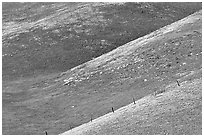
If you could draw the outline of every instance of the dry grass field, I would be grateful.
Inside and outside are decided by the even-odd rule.
[[[129,42],[185,17],[203,8],[201,3],[135,3],[106,3],[102,2],[92,3],[93,2],[85,3],[86,2],[79,3],[61,2],[57,3],[47,2],[30,2],[18,3],[2,2],[2,52],[2,77],[4,81],[18,80],[21,78],[32,78],[36,76],[42,76],[54,73],[60,73],[77,66],[112,50]]]
[[[154,95],[154,94],[146,96],[139,100],[135,102],[135,104],[132,103],[115,111],[113,113],[109,113],[94,120],[92,122],[86,123],[80,126],[66,132],[62,135],[85,135],[89,134],[102,135],[114,135],[112,134],[121,135],[127,135],[131,134],[136,135],[140,134],[145,135],[153,135],[157,134],[164,135],[196,135],[194,134],[202,135],[202,82],[201,78],[199,79],[195,79],[192,81],[184,80],[178,87],[177,83],[173,83],[168,86],[164,88],[165,92],[158,94]]]
[[[47,131],[49,135],[60,134],[66,131],[71,134],[117,134],[117,129],[119,134],[201,134],[201,92],[202,54],[202,11],[199,11],[174,23],[159,29],[149,34],[134,40],[96,58],[81,64],[62,72],[62,70],[51,73],[41,75],[38,71],[45,70],[49,65],[38,69],[31,67],[40,63],[41,59],[49,53],[50,57],[47,64],[54,62],[51,66],[50,70],[54,70],[53,66],[60,68],[61,61],[57,60],[52,60],[55,56],[55,52],[40,52],[40,50],[36,50],[35,54],[29,54],[36,49],[48,49],[42,46],[31,45],[31,50],[19,50],[20,53],[3,57],[3,73],[5,77],[2,83],[2,131],[4,135],[42,135]],[[6,45],[7,42],[16,43],[8,39],[13,32],[13,28],[11,32],[5,32],[3,54],[11,53],[12,45]],[[31,66],[27,67],[21,64],[25,58],[32,62]],[[30,77],[21,77],[17,79],[11,79],[25,73],[33,75]],[[34,36],[30,35],[25,39],[21,39],[18,35],[15,39],[19,38],[22,43]],[[115,5],[120,11],[124,5]],[[55,45],[53,50],[50,46],[49,51],[53,51],[59,47]],[[35,30],[36,35],[45,33]],[[32,70],[28,71],[30,67],[39,75],[35,75]],[[181,85],[180,87],[176,86],[176,79]],[[75,55],[84,55],[80,52],[76,52]],[[38,60],[33,59],[30,55],[34,55]],[[16,18],[20,23],[24,19]],[[111,108],[115,109],[114,116],[113,114]],[[77,131],[81,126],[83,130]],[[137,103],[133,104],[133,98]],[[83,128],[86,125],[91,125],[86,128]],[[107,129],[109,125],[112,130]],[[128,3],[124,6],[131,6]],[[10,27],[16,28],[12,24]],[[14,70],[17,72],[9,73]],[[62,4],[57,6],[66,6]],[[42,16],[36,16],[37,19]],[[19,32],[22,32],[21,26]],[[129,128],[126,122],[129,122]],[[127,109],[127,113],[123,111]],[[120,118],[124,115],[124,119]],[[100,121],[102,125],[99,127]],[[55,66],[56,61],[58,65]],[[162,90],[166,88],[165,92]],[[92,117],[93,122],[90,121]],[[143,127],[140,126],[142,122]],[[12,68],[18,68],[19,70]],[[157,95],[154,95],[155,91]],[[125,106],[131,103],[131,105]],[[94,123],[96,127],[93,127]]]

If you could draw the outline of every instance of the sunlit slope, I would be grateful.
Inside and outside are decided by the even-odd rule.
[[[66,132],[62,135],[76,134],[84,134],[115,134],[119,135],[126,134],[141,134],[145,135],[154,134],[172,134],[176,135],[181,134],[189,134],[187,135],[196,134],[202,135],[202,79],[196,79],[192,81],[186,81],[182,82],[179,87],[176,83],[170,85],[165,88],[165,92],[155,95],[149,95],[135,102],[137,104],[131,104],[121,108],[112,113],[107,114],[92,121],[93,122],[86,123],[80,126]]]
[[[168,82],[171,83],[171,81],[175,82],[175,80],[180,78],[182,79],[192,71],[200,70],[202,67],[201,53],[202,53],[201,34],[202,34],[201,20],[201,11],[196,13],[170,25],[160,29],[150,34],[133,41],[122,46],[111,52],[105,54],[95,59],[96,59],[86,63],[67,72],[68,75],[65,74],[65,77],[69,76],[69,79],[66,79],[64,81],[66,86],[67,85],[68,87],[80,86],[86,87],[85,85],[82,84],[89,80],[89,83],[94,83],[93,79],[95,78],[95,75],[100,76],[101,75],[102,78],[101,81],[105,81],[103,83],[104,86],[102,87],[99,85],[97,86],[97,84],[93,85],[93,87],[99,87],[99,90],[102,89],[104,92],[107,87],[107,90],[120,90],[122,92],[122,90],[125,92],[128,87],[141,87],[150,86],[154,87],[154,84],[160,87],[164,86],[162,82],[167,80]],[[138,92],[137,91],[131,93],[133,96],[137,96]],[[113,75],[116,76],[110,81],[110,78]],[[87,86],[87,89],[84,88],[85,90],[90,89],[91,86]],[[145,91],[142,91],[148,93],[149,89]],[[151,90],[154,91],[153,88],[150,87]],[[118,75],[114,75],[114,73],[117,73]],[[106,77],[104,75],[110,75]],[[130,92],[133,88],[130,88]],[[128,92],[126,92],[126,95],[128,95]],[[121,90],[118,87],[121,87]],[[110,83],[107,82],[110,81]],[[156,81],[158,82],[154,83]]]
[[[124,44],[147,34],[169,24],[185,17],[201,9],[202,5],[201,3],[133,3],[90,3],[72,3],[66,2],[52,3],[34,2],[16,3],[4,2],[2,5],[2,51],[2,74],[3,80],[15,80],[21,78],[43,75],[65,71],[81,64],[110,51]]]
[[[81,125],[90,121],[91,117],[95,119],[110,112],[112,107],[116,110],[131,103],[133,99],[138,100],[148,95],[160,90],[170,84],[175,83],[177,79],[181,83],[187,75],[202,69],[202,12],[200,11],[181,20],[122,46],[110,52],[63,73],[28,79],[24,79],[11,82],[3,82],[2,107],[3,114],[2,123],[3,134],[45,134],[45,129],[49,135],[54,134],[59,134]],[[200,77],[200,74],[192,77],[191,81]]]
[[[121,81],[132,80],[141,78],[141,77],[149,79],[158,79],[162,80],[169,77],[174,78],[178,76],[177,72],[182,73],[194,69],[202,67],[201,59],[202,47],[201,41],[202,31],[202,11],[199,11],[183,19],[155,31],[147,35],[132,41],[110,52],[83,64],[76,67],[61,74],[65,77],[64,83],[70,86],[75,86],[88,81],[89,83],[93,81],[95,77],[103,77],[102,81],[110,81],[110,77],[114,77],[113,81],[117,79]],[[108,78],[104,77],[108,75],[109,76]]]

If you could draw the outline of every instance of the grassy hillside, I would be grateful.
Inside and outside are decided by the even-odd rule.
[[[2,15],[3,30],[2,59],[3,80],[14,80],[27,77],[30,77],[62,72],[79,65],[114,49],[130,41],[145,35],[162,27],[187,16],[201,9],[201,3],[37,3],[3,3],[2,10],[3,14]]]
[[[84,135],[88,134],[101,135],[114,135],[112,134],[121,135],[131,135],[129,134],[138,135],[136,134],[151,135],[159,134],[166,135],[189,135],[202,134],[202,82],[201,78],[190,81],[186,79],[178,86],[176,82],[162,89],[166,91],[160,93],[149,95],[137,101],[133,104],[128,105],[119,109],[113,113],[110,113],[96,119],[91,122],[82,125],[66,132],[62,135]]]
[[[89,122],[91,118],[95,119],[110,112],[113,106],[115,110],[132,102],[133,97],[137,100],[145,96],[161,89],[174,82],[178,79],[181,83],[183,78],[191,73],[202,69],[202,44],[201,40],[202,34],[202,19],[201,10],[199,12],[145,36],[130,42],[110,52],[65,72],[46,76],[19,80],[8,82],[3,80],[2,106],[3,104],[2,113],[3,111],[2,128],[3,134],[44,134],[45,129],[50,134],[57,134],[62,133],[70,129],[83,124]],[[200,74],[192,77],[192,81],[200,77]]]

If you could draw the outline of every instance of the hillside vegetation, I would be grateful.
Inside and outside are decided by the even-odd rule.
[[[2,128],[3,134],[45,134],[45,130],[50,134],[59,134],[88,122],[92,119],[95,119],[110,112],[112,107],[116,110],[131,103],[133,99],[138,100],[148,95],[161,90],[171,83],[186,81],[185,78],[189,75],[193,74],[191,78],[187,81],[192,81],[201,77],[202,63],[202,11],[199,11],[179,21],[130,42],[96,58],[64,72],[51,74],[45,76],[41,76],[13,81],[3,81],[2,105]],[[196,133],[200,134],[200,130]]]
[[[202,135],[202,79],[196,79],[192,81],[186,81],[182,82],[179,87],[176,83],[174,83],[165,88],[163,93],[149,95],[137,101],[133,104],[128,105],[119,109],[113,113],[110,113],[96,119],[91,122],[82,125],[66,132],[62,135],[71,135],[69,134],[77,135],[81,134],[84,135],[89,134],[100,135],[107,134],[114,135],[112,134],[121,135],[126,135],[131,134],[135,135],[139,134],[148,135],[156,134],[173,135],[193,135],[197,134]]]
[[[83,70],[86,70],[85,74],[89,83],[96,82],[91,80],[94,79],[93,71],[87,74],[87,70],[97,68],[99,74],[107,76],[101,76],[103,79],[103,85],[101,88],[98,83],[92,85],[98,89],[108,91],[115,91],[123,92],[122,96],[126,96],[125,100],[124,97],[118,96],[118,101],[114,100],[116,102],[111,106],[116,106],[128,99],[132,102],[132,97],[138,97],[142,94],[143,95],[163,91],[167,85],[173,83],[177,80],[181,82],[190,80],[201,77],[202,65],[201,59],[202,51],[201,37],[202,31],[201,22],[201,11],[200,11],[192,15],[179,21],[158,30],[150,34],[133,41],[110,52],[92,61],[86,63],[85,65],[77,67],[67,72],[69,75],[69,79],[63,80],[70,86],[78,86],[82,83],[80,79],[82,78],[80,74],[83,74]],[[108,130],[109,125],[104,125],[104,130],[96,126],[96,128],[90,128],[90,132],[86,132],[86,128],[80,132],[74,130],[73,134],[111,134],[117,134],[118,129],[120,126],[120,121],[117,125],[111,125],[113,128],[119,126],[116,130],[112,129]],[[185,131],[177,131],[176,126],[172,128],[176,131],[168,131],[169,134],[201,134],[201,123],[198,123],[198,129],[195,128],[193,123],[190,128],[182,127]],[[200,94],[198,102],[194,100],[191,102],[200,104],[195,104],[195,111],[198,119],[192,122],[197,122],[201,119],[201,81],[199,83],[200,88],[187,86],[185,90],[194,89]],[[119,133],[124,134],[141,134],[145,129],[138,130],[129,132],[132,128],[125,129],[126,125],[124,124]],[[151,126],[148,132],[152,130],[152,134],[166,134],[163,131],[153,132]],[[194,110],[182,108],[179,109],[183,109],[189,113],[193,112]],[[192,61],[193,54],[196,55],[196,60]],[[139,87],[143,87],[143,91],[139,91]],[[180,112],[178,108],[179,116],[183,116]],[[173,100],[176,104],[178,99]],[[165,100],[163,103],[169,105]],[[97,123],[99,127],[102,123]],[[146,131],[142,134],[148,134]],[[74,74],[70,73],[74,70]],[[165,112],[162,116],[166,116]],[[84,84],[82,88],[86,87]],[[144,114],[142,110],[141,115]],[[193,129],[188,131],[189,128]],[[101,72],[99,68],[102,68]],[[114,75],[115,72],[118,75]],[[72,131],[68,132],[72,134]],[[112,79],[110,80],[111,75]]]
[[[162,27],[185,17],[201,9],[201,3],[34,3],[8,3],[4,2],[2,8],[2,29],[3,33],[2,40],[2,60],[3,80],[14,80],[22,78],[45,75],[52,73],[58,73],[72,68],[110,51],[130,41],[145,35]]]

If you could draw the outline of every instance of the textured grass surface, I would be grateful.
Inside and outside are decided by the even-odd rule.
[[[2,40],[2,60],[3,80],[15,80],[20,78],[38,76],[65,71],[81,64],[110,51],[124,44],[158,29],[173,22],[183,18],[201,9],[201,3],[114,3],[35,3],[3,3],[3,11],[2,29],[3,33]]]
[[[189,74],[193,74],[192,80],[200,77],[200,73],[193,73],[202,68],[202,45],[201,41],[202,31],[201,24],[202,20],[201,11],[182,20],[136,40],[126,44],[104,55],[61,74],[57,74],[49,75],[44,77],[40,76],[32,79],[23,79],[11,82],[3,81],[3,95],[2,102],[3,106],[2,111],[3,111],[2,128],[3,134],[45,134],[45,130],[50,134],[58,134],[66,131],[74,127],[81,125],[90,121],[92,115],[94,119],[111,112],[111,107],[117,109],[132,102],[133,97],[137,100],[154,92],[159,90],[173,82],[177,79],[181,80]]]
[[[68,135],[73,134],[75,135],[80,134],[84,135],[89,134],[97,134],[101,135],[104,134],[108,135],[109,134],[126,135],[131,134],[135,135],[137,134],[150,135],[154,134],[175,135],[196,135],[194,134],[202,135],[202,79],[195,79],[192,81],[183,81],[180,86],[174,83],[165,88],[165,92],[160,94],[147,96],[137,101],[136,100],[136,104],[131,104],[121,108],[117,110],[113,113],[110,113],[96,119],[91,122],[82,125],[66,132],[62,135]]]

